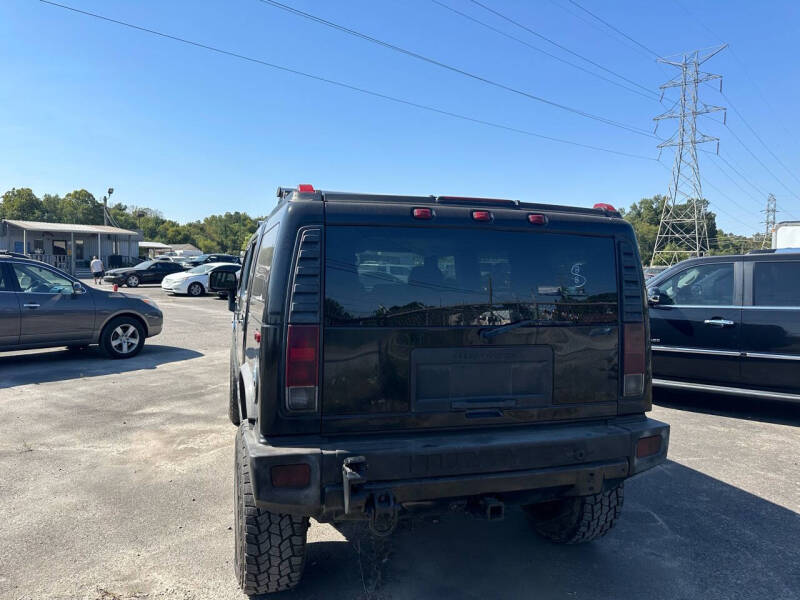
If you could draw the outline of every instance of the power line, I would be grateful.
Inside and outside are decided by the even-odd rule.
[[[524,97],[545,104],[609,125],[648,137],[653,136],[645,130],[559,103],[525,91],[484,77],[401,47],[303,11],[273,0],[257,0],[263,3],[307,19],[347,34],[394,51],[486,84]]]
[[[574,0],[567,0],[572,4],[584,12],[588,14],[614,31],[629,40],[655,57],[659,59],[660,55],[651,49],[630,36],[592,12],[590,11]]]
[[[612,70],[607,68],[593,60],[582,55],[551,39],[523,24],[476,0],[469,0],[474,4],[504,20],[551,44],[568,53],[583,60],[596,67],[650,93],[650,88],[642,85]]]
[[[302,77],[393,102],[457,119],[555,142],[628,157],[654,161],[654,158],[554,137],[511,126],[476,118],[403,99],[324,77],[266,61],[209,45],[112,18],[48,0],[40,0],[42,3],[156,36],[255,64]]]
[[[648,99],[657,100],[659,96],[651,91],[648,95],[638,90],[606,77],[575,63],[569,61],[555,54],[546,51],[538,47],[470,15],[448,5],[438,0],[431,0],[431,2],[447,10],[494,32],[502,36],[517,42],[531,49],[570,66],[616,86]]]
[[[750,131],[767,151],[784,169],[790,175],[800,184],[800,180],[771,149],[744,117],[738,109],[730,100],[724,92],[720,90],[722,96]]]
[[[800,196],[794,192],[759,158],[730,127],[728,124],[726,126],[728,130],[742,147],[789,193],[794,196],[800,199]]]

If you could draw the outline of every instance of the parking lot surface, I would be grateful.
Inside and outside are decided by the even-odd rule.
[[[134,359],[111,361],[95,347],[77,355],[58,349],[0,354],[0,599],[80,598],[105,600],[143,598],[210,599],[242,598],[233,573],[233,442],[235,431],[226,416],[230,315],[223,299],[169,297],[154,285],[124,292],[154,297],[165,313],[165,329]],[[455,514],[405,522],[391,539],[374,539],[360,526],[335,527],[311,522],[305,577],[297,590],[277,597],[311,599],[511,598],[800,599],[800,406],[707,397],[660,394],[651,416],[673,425],[669,462],[627,483],[622,520],[608,536],[588,546],[556,546],[533,535],[520,511],[510,509],[502,522],[486,522]]]

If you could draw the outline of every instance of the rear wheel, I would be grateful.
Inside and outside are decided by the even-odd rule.
[[[605,535],[614,525],[621,512],[624,495],[623,483],[621,483],[612,488],[593,495],[564,498],[537,504],[528,505],[523,507],[537,533],[556,543],[575,544],[591,541]]]
[[[189,285],[187,291],[188,295],[193,296],[199,296],[203,295],[205,291],[202,284],[196,282]]]
[[[144,327],[136,318],[123,316],[112,319],[104,328],[100,337],[100,345],[111,358],[130,358],[138,354],[144,345],[145,335]]]
[[[136,287],[140,284],[140,280],[138,276],[136,275],[129,275],[126,280],[126,285],[131,288],[135,288]]]
[[[243,423],[237,431],[235,457],[235,568],[239,584],[244,594],[251,595],[284,591],[295,587],[300,581],[304,566],[306,539],[309,520],[305,517],[270,512],[256,507],[250,479],[249,460],[243,435],[248,423]]]

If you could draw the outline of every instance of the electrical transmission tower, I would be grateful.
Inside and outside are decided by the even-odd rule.
[[[709,142],[717,142],[717,152],[719,147],[719,139],[698,132],[696,124],[697,116],[719,111],[725,115],[725,108],[706,104],[699,99],[698,88],[701,83],[719,79],[721,85],[722,76],[701,71],[699,66],[728,46],[724,45],[706,51],[698,50],[681,55],[679,61],[659,57],[658,62],[677,67],[680,72],[673,78],[660,86],[662,97],[667,89],[679,87],[680,95],[673,108],[654,118],[657,127],[661,120],[679,119],[677,131],[669,138],[658,145],[660,151],[667,147],[676,147],[668,198],[663,207],[651,264],[671,264],[692,256],[702,256],[709,248],[706,217],[706,205],[703,196],[696,145]]]
[[[764,211],[765,215],[765,232],[761,247],[762,249],[766,248],[768,244],[771,246],[772,238],[772,233],[776,225],[777,209],[777,202],[774,194],[770,193],[767,199],[767,204]]]

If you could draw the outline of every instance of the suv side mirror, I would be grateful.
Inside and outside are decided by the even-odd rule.
[[[652,306],[660,304],[661,298],[661,290],[656,286],[651,288],[648,288],[647,295],[648,304]]]
[[[72,293],[75,294],[84,294],[86,291],[84,287],[83,287],[81,283],[76,281],[77,282],[73,282],[72,287]]]

